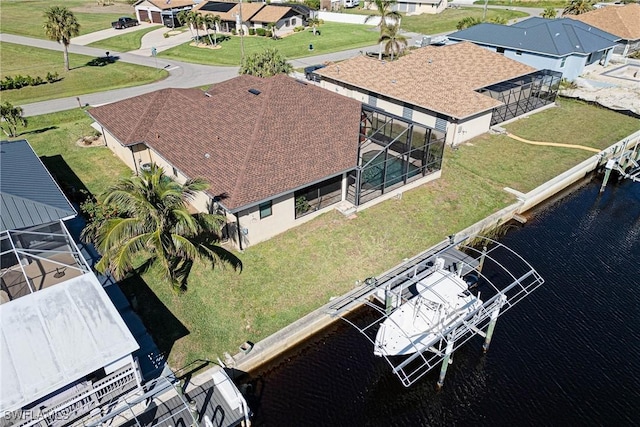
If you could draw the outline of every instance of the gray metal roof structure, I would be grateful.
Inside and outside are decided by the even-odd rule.
[[[14,411],[134,352],[139,346],[94,274],[89,272],[2,305],[0,312],[0,410],[5,411]]]
[[[565,18],[555,19],[548,19],[533,17],[510,26],[486,23],[475,25],[448,35],[449,39],[453,41],[468,41],[481,45],[500,47],[535,53],[559,57],[576,54],[585,56],[615,46],[619,37],[603,31],[577,20]]]
[[[40,159],[26,140],[0,141],[0,231],[23,228],[46,223],[62,219],[68,219],[75,217],[77,213]]]

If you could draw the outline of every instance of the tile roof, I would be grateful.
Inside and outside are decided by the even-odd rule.
[[[0,231],[25,228],[30,226],[44,224],[57,220],[75,217],[77,213],[47,169],[26,140],[0,141],[0,213]]]
[[[640,4],[631,3],[623,6],[609,6],[598,9],[579,15],[569,16],[572,19],[578,20],[620,37],[626,40],[640,40]]]
[[[233,211],[257,203],[355,167],[357,162],[357,151],[361,106],[359,102],[282,75],[265,79],[244,75],[215,85],[205,94],[197,89],[166,89],[91,109],[88,113],[124,144],[146,143],[188,177],[202,177],[210,183],[209,195],[227,195],[221,204]],[[256,89],[261,92],[255,96],[248,89]]]
[[[548,19],[533,17],[510,26],[486,23],[476,25],[448,35],[449,40],[460,41],[468,41],[480,44],[508,48],[560,57],[575,54],[585,55],[615,46],[618,37],[600,30],[582,22],[566,18],[554,19]]]
[[[250,19],[255,22],[259,22],[274,23],[283,18],[288,12],[292,10],[291,7],[284,7],[268,5],[263,8]]]
[[[474,91],[483,87],[533,72],[536,69],[470,43],[464,42],[441,47],[429,46],[415,50],[395,61],[386,62],[364,56],[360,56],[317,70],[316,73],[328,78],[396,99],[456,118],[463,118],[485,111],[503,103]]]

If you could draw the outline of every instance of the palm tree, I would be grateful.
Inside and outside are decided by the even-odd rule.
[[[210,29],[213,29],[214,33],[214,37],[213,44],[215,47],[217,44],[217,29],[221,22],[221,18],[219,15],[207,14],[204,17],[204,24],[207,30]],[[210,36],[208,32],[210,43],[211,41]]]
[[[407,46],[408,42],[407,38],[399,33],[399,25],[392,26],[387,26],[382,34],[379,39],[379,43],[384,44],[384,51],[385,55],[390,55],[393,62],[395,52],[399,55],[402,52],[403,48]]]
[[[236,269],[242,269],[242,262],[230,252],[218,246],[216,234],[224,220],[222,216],[209,214],[190,214],[185,203],[193,200],[198,192],[206,189],[207,185],[200,179],[189,180],[182,185],[165,176],[162,168],[153,165],[150,171],[142,171],[141,175],[122,179],[108,190],[104,198],[104,204],[115,208],[118,213],[117,217],[108,217],[99,222],[90,223],[83,231],[82,238],[94,244],[103,257],[96,265],[96,269],[101,272],[108,270],[116,280],[120,280],[134,270],[134,260],[147,259],[146,266],[159,265],[165,278],[175,290],[186,290],[187,279],[195,259],[203,260],[213,268],[221,262],[232,265]]]
[[[465,17],[457,23],[456,28],[459,30],[465,29],[481,23],[483,22],[478,18],[472,17]]]
[[[577,15],[585,13],[590,11],[594,9],[594,4],[592,0],[570,0],[565,7],[563,11],[562,15]]]
[[[80,24],[78,23],[74,14],[65,7],[57,6],[52,6],[45,11],[44,15],[45,21],[43,26],[46,34],[49,39],[60,42],[63,46],[64,62],[65,70],[69,71],[68,47],[70,43],[71,38],[79,35]]]
[[[289,74],[293,69],[292,65],[279,53],[277,49],[272,49],[268,48],[261,52],[254,52],[243,59],[239,72],[239,74],[247,74],[262,77],[268,77],[280,74]]]
[[[27,127],[27,119],[23,117],[23,110],[20,106],[16,107],[7,101],[0,106],[0,116],[5,122],[7,124],[8,132],[3,127],[2,130],[10,137],[17,136],[17,127],[20,123],[23,127]]]
[[[365,23],[376,17],[380,17],[380,21],[377,26],[380,30],[381,38],[386,26],[392,25],[399,25],[401,16],[399,12],[392,10],[393,5],[397,3],[397,0],[374,0],[374,5],[375,3],[377,14],[368,15],[365,19]],[[379,60],[382,60],[382,45],[379,52]]]
[[[195,38],[196,46],[199,41],[199,29],[203,23],[203,17],[201,13],[191,10],[187,11],[182,11],[178,13],[177,17],[181,25],[188,24],[193,38],[193,30],[194,28],[196,33]]]
[[[551,6],[547,7],[547,9],[546,7],[541,15],[542,18],[549,19],[555,19],[556,15],[557,17],[557,12],[555,8]]]

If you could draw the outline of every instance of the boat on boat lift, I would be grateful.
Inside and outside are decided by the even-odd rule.
[[[442,334],[451,326],[473,317],[483,305],[481,299],[469,291],[469,284],[460,276],[461,270],[454,272],[448,271],[445,267],[445,258],[436,258],[435,262],[426,276],[414,284],[414,288],[410,294],[410,299],[403,303],[382,322],[376,336],[374,346],[374,355],[379,356],[387,356],[408,355],[414,353],[420,348],[427,348],[440,341]]]

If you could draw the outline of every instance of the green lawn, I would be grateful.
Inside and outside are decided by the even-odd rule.
[[[420,15],[406,16],[402,17],[401,27],[403,30],[425,34],[436,34],[453,31],[456,31],[456,26],[459,21],[466,17],[482,18],[483,12],[481,8],[466,8],[462,7],[456,9],[450,8],[437,15],[424,14]],[[489,20],[496,17],[500,17],[505,18],[509,21],[519,18],[529,16],[526,13],[512,10],[494,9],[488,9],[486,18]]]
[[[246,340],[256,342],[296,320],[328,301],[331,296],[340,295],[351,289],[355,281],[378,274],[427,248],[447,235],[460,230],[513,202],[513,197],[502,190],[506,185],[526,192],[590,156],[588,152],[558,148],[529,146],[501,136],[483,135],[454,151],[446,148],[442,179],[404,193],[401,200],[390,200],[359,213],[356,219],[349,220],[333,211],[268,241],[251,247],[239,255],[244,263],[244,271],[239,274],[229,269],[210,272],[197,264],[190,279],[189,291],[183,295],[176,295],[154,269],[144,274],[143,282],[128,281],[123,287],[128,296],[137,292],[143,318],[163,350],[170,351],[170,364],[177,368],[197,358],[213,360],[225,352],[235,353],[239,345]],[[76,139],[90,131],[90,120],[80,110],[32,118],[28,129],[33,133],[20,135],[30,140],[39,155],[60,155],[78,177],[94,193],[100,192],[118,177],[129,173],[122,163],[105,148],[80,148],[73,145]],[[579,144],[601,148],[609,145],[639,128],[637,119],[572,100],[559,99],[560,106],[505,126],[509,131],[525,138]],[[190,333],[174,342],[180,336],[174,324],[161,314],[167,308]]]
[[[311,30],[296,33],[278,40],[256,36],[244,36],[244,49],[246,55],[256,52],[260,52],[267,48],[276,48],[286,59],[292,59],[368,46],[376,44],[379,36],[378,31],[369,26],[331,23],[326,23],[319,27],[321,34],[314,36]],[[221,43],[219,49],[200,48],[184,44],[165,51],[158,55],[182,61],[215,65],[240,65],[240,36],[231,36]],[[309,44],[313,44],[314,50],[309,52]]]
[[[17,104],[24,104],[52,99],[79,95],[126,87],[136,86],[153,82],[165,78],[169,73],[165,70],[160,70],[153,68],[119,62],[102,66],[90,66],[86,64],[95,58],[83,55],[69,54],[71,70],[67,73],[64,69],[62,52],[36,48],[8,43],[0,43],[0,77],[20,75],[45,78],[48,72],[57,73],[63,79],[55,83],[36,86],[28,86],[18,89],[2,91],[2,100]]]
[[[457,23],[464,18],[469,16],[477,18],[482,18],[482,9],[478,8],[464,7],[454,9],[450,7],[439,14],[426,14],[407,16],[402,16],[401,27],[403,30],[423,34],[430,35],[453,31],[455,31]],[[526,13],[517,11],[500,9],[488,9],[487,14],[487,19],[498,17],[503,17],[509,20],[528,16]],[[373,14],[375,11],[353,8],[355,9],[346,9],[342,12],[352,14]]]
[[[99,48],[114,52],[125,52],[140,49],[141,45],[141,41],[144,35],[161,27],[159,24],[151,27],[119,35],[113,37],[89,44],[89,47]]]
[[[113,6],[98,6],[95,0],[66,0],[62,2],[52,2],[48,0],[0,0],[0,26],[1,32],[37,38],[46,38],[43,28],[43,15],[45,10],[52,5],[65,6],[73,12],[79,22],[81,35],[111,27],[111,22],[122,16],[129,16],[134,17],[135,13],[133,6],[129,5],[123,0],[117,0]]]

